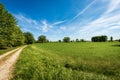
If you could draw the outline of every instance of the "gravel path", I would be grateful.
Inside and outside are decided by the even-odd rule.
[[[10,56],[8,59],[4,61],[4,63],[0,65],[0,80],[9,80],[12,75],[11,74],[13,69],[13,65],[16,63],[18,57],[19,57],[19,55],[23,49],[24,48],[27,46],[21,47],[11,51],[0,56],[0,59],[4,58],[6,56],[9,54],[13,53],[13,52],[15,52],[12,56]],[[15,52],[16,51],[16,52]]]

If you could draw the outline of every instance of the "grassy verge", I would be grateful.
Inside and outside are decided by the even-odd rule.
[[[0,55],[1,55],[7,52],[17,48],[21,46],[16,46],[18,47],[14,47],[6,49],[0,49]]]
[[[5,62],[3,61],[5,61],[9,58],[16,52],[17,52],[17,50],[13,52],[1,59],[0,60],[0,64],[3,63]]]
[[[37,44],[31,45],[24,49],[16,65],[16,66],[13,79],[11,80],[119,80],[120,78],[120,56],[119,51],[120,53],[120,47],[116,45],[119,45],[119,43],[113,42],[114,43],[108,42],[110,43],[53,43],[41,44]]]

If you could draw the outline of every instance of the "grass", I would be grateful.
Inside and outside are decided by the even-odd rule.
[[[9,58],[13,55],[14,55],[15,52],[18,52],[16,51],[13,52],[11,53],[4,57],[5,58],[0,59],[0,64],[3,63]]]
[[[18,47],[13,47],[5,49],[0,49],[0,55],[1,55],[7,52],[17,48],[22,46],[16,46]]]
[[[36,44],[30,45],[26,48],[25,48],[21,54],[19,59],[16,65],[15,72],[12,74],[14,75],[12,79],[13,80],[119,80],[120,78],[120,49],[119,42],[104,42],[98,43],[86,42],[82,43],[54,43]]]
[[[4,49],[0,49],[0,55],[1,55],[7,52],[17,48],[18,47],[11,47],[13,48]]]

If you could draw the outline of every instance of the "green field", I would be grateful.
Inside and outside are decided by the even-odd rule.
[[[100,42],[95,43],[91,42],[81,42],[77,43],[52,43],[36,44],[30,45],[24,49],[19,58],[18,61],[15,66],[15,72],[13,73],[14,77],[13,76],[12,80],[119,80],[120,78],[120,43],[118,42]]]

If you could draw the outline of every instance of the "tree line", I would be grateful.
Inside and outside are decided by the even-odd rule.
[[[6,49],[7,48],[19,46],[25,44],[30,44],[34,43],[35,40],[33,36],[30,32],[27,32],[23,33],[20,28],[20,26],[18,26],[17,21],[13,15],[7,11],[3,5],[2,4],[1,2],[0,4],[0,49]]]
[[[91,38],[91,41],[94,42],[106,42],[108,38],[106,38],[108,37],[104,35],[102,36],[95,36]]]
[[[120,39],[118,40],[113,40],[113,39],[112,35],[109,40],[108,37],[106,35],[102,35],[100,36],[93,36],[91,39],[92,42],[105,42],[110,41],[108,42],[119,41],[120,43]],[[78,38],[75,40],[70,40],[70,37],[65,37],[64,36],[63,41],[60,40],[57,42],[89,42],[83,39],[78,39]]]
[[[22,32],[20,28],[17,24],[17,22],[13,15],[7,11],[1,3],[0,4],[0,48],[4,48],[18,46],[24,44],[24,37]]]

